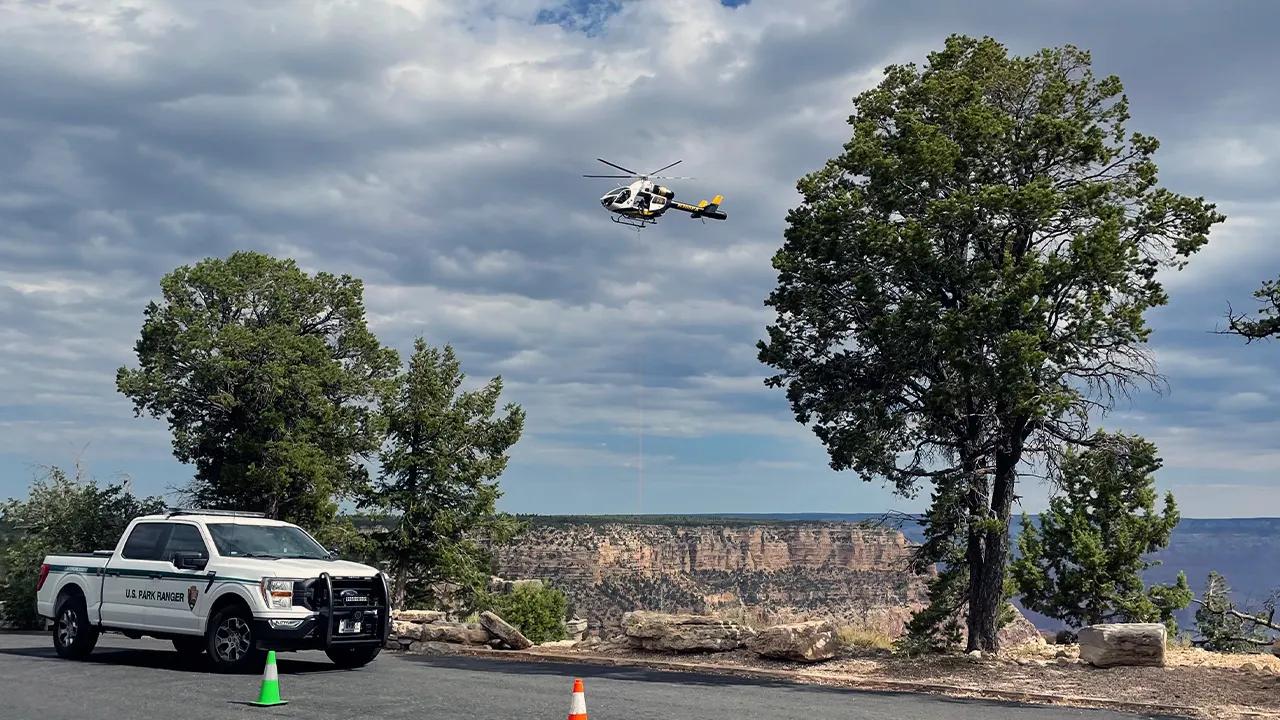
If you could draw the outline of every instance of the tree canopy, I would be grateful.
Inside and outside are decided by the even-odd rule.
[[[140,367],[118,369],[117,389],[133,400],[136,413],[168,418],[176,458],[196,466],[189,493],[201,506],[262,511],[274,517],[314,526],[325,524],[336,512],[335,498],[350,497],[368,481],[361,459],[377,452],[379,437],[370,405],[382,384],[394,375],[398,362],[395,352],[382,347],[366,325],[362,281],[348,276],[303,273],[294,262],[251,252],[238,252],[224,259],[213,258],[175,269],[160,281],[164,300],[148,304],[136,352]]]
[[[1162,466],[1154,445],[1139,437],[1097,433],[1091,446],[1082,452],[1068,451],[1057,480],[1058,491],[1036,525],[1024,513],[1019,541],[1019,556],[1012,564],[1012,574],[1026,607],[1077,627],[1108,622],[1164,622],[1174,628],[1173,612],[1186,607],[1193,598],[1185,576],[1180,573],[1175,585],[1144,587],[1142,572],[1157,563],[1145,557],[1164,548],[1180,518],[1172,493],[1165,493],[1162,511],[1156,512],[1155,472]]]
[[[0,506],[0,526],[8,528],[0,554],[4,569],[0,584],[0,601],[4,602],[5,619],[24,627],[37,627],[34,589],[39,567],[45,555],[62,552],[84,552],[114,548],[128,523],[137,516],[159,512],[166,506],[158,497],[141,498],[134,496],[125,482],[100,485],[77,465],[72,476],[60,467],[50,466],[30,486],[27,499],[7,501]]]
[[[1234,334],[1245,338],[1247,342],[1280,336],[1280,281],[1265,281],[1258,290],[1253,293],[1254,297],[1261,305],[1256,316],[1237,313],[1233,310],[1228,311],[1228,328],[1225,334]]]
[[[362,503],[392,516],[389,528],[375,535],[392,569],[394,602],[400,607],[410,593],[445,579],[478,591],[489,578],[489,559],[483,540],[508,538],[517,526],[512,518],[495,510],[501,493],[497,480],[508,464],[508,450],[521,438],[525,412],[515,404],[507,404],[499,415],[497,406],[503,387],[500,376],[475,390],[460,390],[465,378],[452,346],[435,349],[419,337],[407,369],[384,396],[380,408],[387,422],[387,444],[381,455],[381,473]]]
[[[1052,462],[1064,444],[1087,443],[1090,412],[1108,408],[1115,396],[1155,377],[1143,344],[1149,335],[1143,312],[1167,301],[1155,272],[1164,265],[1177,267],[1207,242],[1210,227],[1224,219],[1203,199],[1175,194],[1157,184],[1156,139],[1126,130],[1129,108],[1118,77],[1095,77],[1088,52],[1067,45],[1016,58],[994,39],[951,36],[922,69],[913,64],[889,66],[880,85],[854,98],[853,135],[839,155],[798,183],[803,202],[788,213],[784,244],[773,259],[779,283],[766,302],[777,311],[759,358],[778,371],[766,383],[785,390],[798,421],[812,426],[836,470],[852,470],[867,480],[887,480],[906,495],[930,481],[943,508],[933,547],[945,556],[958,549],[969,578],[952,599],[968,602],[969,647],[994,650],[1008,558],[1009,519],[1017,480],[1030,461]]]

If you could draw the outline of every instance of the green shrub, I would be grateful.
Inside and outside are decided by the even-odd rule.
[[[165,506],[159,498],[140,498],[133,495],[125,483],[100,486],[77,466],[72,477],[59,467],[50,467],[30,486],[28,500],[13,500],[0,504],[0,525],[7,529],[0,541],[0,563],[5,569],[0,581],[0,602],[4,603],[4,619],[23,628],[35,628],[40,624],[35,605],[35,585],[41,561],[46,554],[114,548],[123,530],[134,517],[160,511]]]
[[[518,629],[532,642],[539,643],[564,639],[566,635],[563,622],[565,618],[567,599],[564,593],[554,588],[525,585],[507,594],[484,594],[479,598],[478,609],[491,611]]]

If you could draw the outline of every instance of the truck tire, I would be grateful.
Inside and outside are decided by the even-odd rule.
[[[176,651],[185,656],[194,657],[199,655],[205,651],[206,647],[205,639],[197,636],[192,636],[188,637],[176,637],[172,639],[172,643]]]
[[[366,665],[378,656],[381,649],[380,645],[363,646],[340,648],[329,648],[325,650],[326,654],[334,664],[343,669],[353,669]]]
[[[53,629],[53,640],[56,653],[62,658],[73,659],[82,659],[90,654],[98,641],[99,631],[89,621],[84,598],[78,595],[68,595],[58,605],[55,614]]]
[[[205,646],[214,669],[219,672],[228,673],[261,672],[263,664],[263,654],[256,646],[256,639],[253,633],[253,617],[247,609],[238,605],[230,605],[217,612],[210,620],[205,640]]]

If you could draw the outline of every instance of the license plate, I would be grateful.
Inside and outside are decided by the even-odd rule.
[[[349,634],[360,633],[362,628],[362,622],[348,619],[339,619],[339,625],[338,632],[342,634]]]

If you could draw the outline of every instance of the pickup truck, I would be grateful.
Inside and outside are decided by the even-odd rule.
[[[171,640],[177,651],[194,655],[206,652],[215,669],[224,672],[261,671],[264,650],[322,649],[340,667],[360,667],[375,659],[391,629],[386,577],[374,567],[340,560],[298,526],[254,514],[206,510],[174,510],[162,514],[139,517],[130,522],[114,550],[46,556],[40,569],[36,588],[38,613],[52,621],[54,647],[59,657],[80,659],[91,653],[102,631],[116,631],[133,638],[145,635]]]

